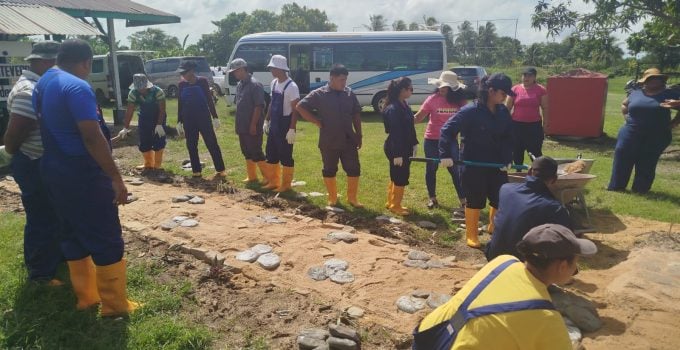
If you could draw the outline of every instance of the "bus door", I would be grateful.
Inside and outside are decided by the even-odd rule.
[[[302,96],[310,92],[310,45],[306,44],[292,44],[290,47],[290,54],[289,65],[291,78],[295,81],[299,89],[300,95]]]

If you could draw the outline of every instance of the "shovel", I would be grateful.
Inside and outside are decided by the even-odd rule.
[[[495,168],[499,169],[502,168],[507,167],[507,165],[499,163],[480,162],[472,161],[467,161],[453,160],[454,164],[459,165],[473,166],[491,168]],[[416,162],[433,162],[436,164],[440,164],[440,159],[438,158],[414,157],[410,157],[410,160]],[[529,168],[528,166],[523,164],[519,165],[512,164],[510,168],[517,170],[525,170]]]

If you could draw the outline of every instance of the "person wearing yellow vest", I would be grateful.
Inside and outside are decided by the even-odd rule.
[[[514,349],[530,350],[535,349],[571,350],[572,346],[563,320],[559,312],[555,310],[548,292],[548,286],[566,282],[578,272],[577,263],[580,255],[593,255],[598,249],[592,241],[577,238],[572,231],[563,226],[555,224],[544,224],[531,229],[516,246],[525,260],[524,264],[511,255],[501,255],[490,262],[471,278],[453,298],[426,316],[414,330],[413,350]]]

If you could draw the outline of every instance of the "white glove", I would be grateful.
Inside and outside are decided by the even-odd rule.
[[[499,170],[503,172],[508,172],[511,168],[512,170],[512,163],[510,163],[500,168]]]
[[[395,166],[399,166],[399,167],[403,165],[403,158],[401,157],[397,157],[393,159],[393,163]]]
[[[296,130],[294,129],[289,129],[286,135],[286,139],[289,145],[290,144],[294,144],[296,136]]]
[[[158,137],[164,137],[166,134],[165,130],[163,126],[164,125],[156,125],[154,132]]]
[[[418,145],[414,145],[412,151],[412,157],[417,157],[418,147]]]
[[[131,131],[131,130],[127,128],[124,128],[119,131],[118,136],[121,139],[125,139]]]
[[[214,129],[218,129],[220,126],[220,122],[218,118],[212,118],[212,122],[213,126]]]
[[[270,128],[270,122],[269,120],[265,120],[263,126],[263,131],[265,134],[269,134]]]
[[[184,136],[185,132],[183,127],[183,123],[179,123],[176,125],[176,129],[177,131],[179,136]]]
[[[440,160],[440,166],[446,168],[452,167],[454,164],[453,159],[451,158],[444,158]]]

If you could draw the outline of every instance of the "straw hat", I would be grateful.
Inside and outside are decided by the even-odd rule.
[[[439,88],[449,86],[451,90],[455,91],[462,88],[467,88],[464,84],[459,82],[457,74],[451,71],[443,71],[438,79],[432,78],[428,78],[428,84],[435,85]]]
[[[653,77],[659,77],[663,79],[665,81],[667,81],[668,77],[668,75],[662,74],[660,70],[657,68],[650,68],[645,71],[643,75],[638,81],[638,83],[645,83],[648,78]]]

